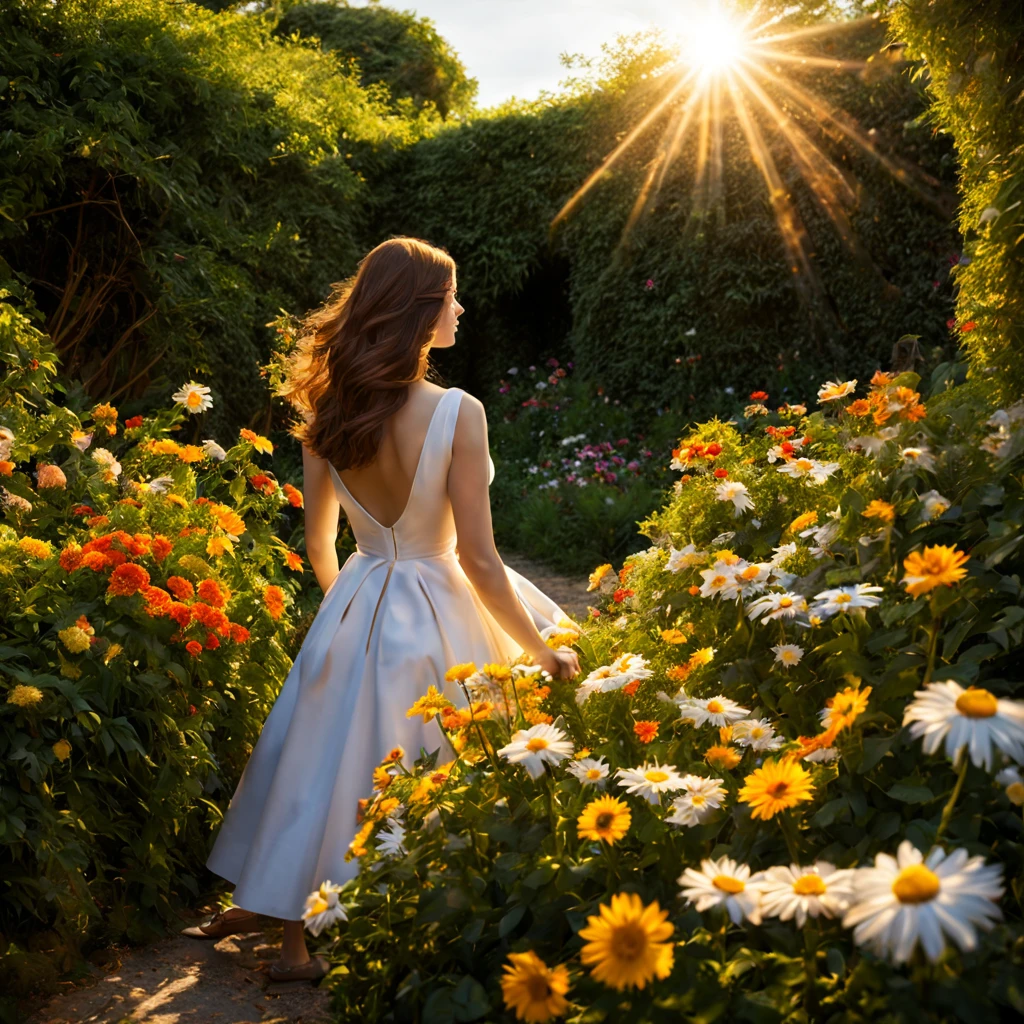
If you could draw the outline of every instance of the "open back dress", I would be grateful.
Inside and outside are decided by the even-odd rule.
[[[245,768],[207,863],[211,871],[236,884],[233,897],[237,907],[288,920],[300,919],[307,895],[325,880],[342,883],[357,874],[359,861],[344,859],[355,830],[358,801],[372,791],[372,771],[393,747],[402,746],[413,758],[442,744],[437,726],[405,713],[432,684],[458,706],[466,705],[460,688],[443,677],[455,663],[504,661],[522,654],[522,649],[497,623],[466,576],[455,552],[457,537],[447,486],[453,437],[463,391],[452,387],[440,396],[429,423],[405,510],[392,527],[383,527],[351,494],[332,465],[330,472],[340,505],[348,517],[357,545],[328,589]],[[511,584],[539,631],[567,617],[560,607],[522,575],[505,566]]]

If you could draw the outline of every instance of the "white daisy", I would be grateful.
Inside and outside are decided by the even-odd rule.
[[[684,788],[684,781],[674,766],[645,763],[636,768],[619,768],[616,773],[619,780],[618,785],[625,788],[628,793],[639,795],[652,804],[661,804],[661,795]]]
[[[149,481],[145,488],[150,492],[157,494],[163,494],[169,491],[174,485],[174,479],[169,476],[160,476]]]
[[[900,454],[905,463],[913,467],[918,467],[928,472],[934,472],[935,468],[934,458],[930,450],[925,447],[906,447],[901,450]]]
[[[1017,762],[1024,762],[1024,702],[999,699],[986,689],[971,687],[965,690],[954,680],[930,682],[924,689],[915,692],[915,699],[905,709],[903,726],[910,725],[910,736],[923,739],[923,751],[928,754],[935,753],[944,740],[947,757],[956,762],[961,751],[966,747],[973,764],[992,770],[994,746]]]
[[[777,546],[773,549],[773,556],[768,564],[773,569],[779,568],[786,560],[797,552],[799,546],[794,542],[789,543]]]
[[[347,914],[339,899],[341,887],[325,880],[319,888],[307,897],[301,918],[305,923],[306,928],[315,936],[319,935],[323,929],[339,921],[347,921]]]
[[[795,479],[805,478],[812,484],[823,484],[839,467],[839,463],[830,463],[824,464],[816,460],[804,457],[792,459],[777,467],[777,472],[783,473]]]
[[[781,644],[772,647],[771,649],[776,655],[774,661],[781,664],[787,669],[796,665],[801,661],[805,653],[803,648],[795,644]]]
[[[700,590],[700,595],[706,597],[721,596],[727,589],[731,589],[733,585],[733,567],[721,562],[717,562],[712,568],[703,571],[699,574],[703,580]]]
[[[881,597],[874,596],[883,592],[883,587],[861,583],[850,586],[843,586],[823,591],[814,596],[813,614],[826,618],[841,612],[847,612],[856,608],[871,608],[881,604]]]
[[[226,451],[214,439],[207,439],[202,442],[202,448],[207,455],[217,461],[223,461],[226,457]]]
[[[762,892],[761,910],[764,916],[787,921],[795,918],[796,927],[802,929],[808,917],[836,917],[850,905],[853,897],[854,870],[837,870],[831,863],[820,861],[811,866],[803,867],[796,864],[772,867],[761,874]]]
[[[681,719],[693,721],[695,728],[708,724],[718,727],[727,726],[749,715],[749,709],[742,707],[732,700],[720,695],[709,699],[687,698],[681,705]]]
[[[703,824],[721,806],[727,795],[722,779],[711,779],[693,775],[683,776],[684,790],[683,794],[672,801],[671,808],[673,813],[665,818],[666,823],[688,826]]]
[[[380,831],[377,835],[376,849],[384,856],[391,857],[405,856],[407,851],[403,844],[406,834],[406,830],[399,821],[390,817],[387,821],[388,829]]]
[[[759,618],[763,622],[797,617],[807,611],[807,603],[805,598],[798,594],[791,592],[773,592],[756,599],[746,608],[746,613],[751,619]]]
[[[819,404],[840,399],[852,393],[855,389],[857,384],[857,379],[844,382],[837,382],[829,381],[822,385],[817,394]]]
[[[820,748],[804,756],[802,760],[818,763],[827,763],[837,759],[839,755],[838,749],[833,747]]]
[[[919,499],[923,507],[923,517],[927,520],[932,520],[944,514],[948,510],[952,503],[936,490],[933,489],[919,496]]]
[[[690,543],[678,551],[674,546],[670,546],[669,557],[664,567],[665,571],[676,572],[701,564],[707,558],[707,552],[697,550],[694,544]]]
[[[752,878],[749,866],[737,862],[728,857],[723,857],[718,861],[706,859],[701,862],[701,869],[687,868],[677,881],[682,889],[682,895],[692,903],[698,913],[723,904],[734,924],[740,924],[745,917],[757,926],[761,920],[760,904],[761,888],[760,878]]]
[[[733,599],[738,600],[747,595],[761,592],[768,585],[769,577],[772,572],[772,567],[766,563],[744,563],[735,568],[729,582],[721,589],[721,596],[723,600]]]
[[[204,412],[213,406],[213,401],[210,395],[212,389],[192,381],[183,386],[171,396],[175,403],[182,405],[190,414],[198,414]]]
[[[121,465],[109,450],[102,448],[98,448],[92,452],[92,459],[103,468],[102,474],[104,482],[111,483],[120,476],[122,469]]]
[[[734,517],[738,517],[744,512],[754,508],[754,503],[750,497],[746,485],[738,481],[724,481],[715,488],[715,497],[720,501],[731,501],[734,505]]]
[[[496,752],[511,763],[521,764],[534,780],[543,774],[545,762],[556,765],[562,760],[573,755],[573,745],[563,731],[548,723],[540,723],[527,730],[519,730],[511,738],[509,743]]]
[[[653,675],[653,671],[647,667],[647,662],[642,655],[631,653],[623,653],[609,665],[601,666],[593,670],[582,682],[576,692],[576,702],[581,705],[593,692],[610,692],[618,689],[633,681],[646,679]]]
[[[967,851],[960,849],[947,856],[941,848],[935,847],[926,859],[907,839],[899,845],[896,857],[883,853],[876,855],[874,867],[859,869],[854,877],[854,902],[844,916],[843,926],[854,928],[854,940],[898,964],[908,962],[919,940],[930,961],[936,962],[946,947],[945,932],[964,953],[976,946],[976,928],[988,929],[1003,916],[995,902],[1003,893],[1000,865],[985,865],[983,857],[969,858]]]
[[[829,554],[832,544],[839,535],[841,514],[838,509],[833,513],[828,513],[831,521],[812,527],[800,532],[800,538],[810,538],[813,542],[809,549],[812,555],[819,556]]]
[[[749,747],[756,751],[772,751],[780,749],[786,742],[785,738],[776,735],[774,728],[766,719],[748,719],[737,721],[733,727],[732,740],[741,746]]]
[[[603,759],[584,758],[572,761],[566,768],[584,786],[592,785],[604,790],[610,767]]]
[[[1012,766],[1004,769],[995,776],[995,781],[1003,787],[1009,800],[1016,806],[1024,806],[1024,776],[1019,768]]]

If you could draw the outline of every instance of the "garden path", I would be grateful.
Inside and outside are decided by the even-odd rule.
[[[87,985],[74,987],[30,1009],[26,1024],[284,1024],[329,1024],[329,990],[303,983],[275,984],[268,980],[264,968],[279,955],[281,928],[270,919],[263,919],[266,929],[207,943],[175,935],[141,948],[113,947],[89,958],[97,964]],[[501,554],[505,564],[523,574],[576,619],[587,615],[587,581],[561,575],[539,563],[512,553]]]

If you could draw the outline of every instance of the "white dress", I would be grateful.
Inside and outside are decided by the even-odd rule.
[[[444,680],[445,671],[455,663],[503,661],[523,653],[520,646],[497,624],[466,576],[455,553],[456,531],[447,486],[453,434],[463,392],[453,387],[441,395],[430,421],[406,507],[395,525],[385,529],[352,496],[332,466],[331,475],[339,501],[351,525],[357,546],[329,587],[241,777],[207,863],[210,870],[236,884],[233,899],[238,907],[287,920],[299,920],[308,894],[326,879],[340,884],[357,874],[359,861],[344,858],[356,829],[357,802],[372,791],[372,771],[397,744],[414,760],[421,747],[434,751],[442,741],[436,724],[405,716],[408,708],[433,684],[461,707],[466,703],[459,687]],[[505,566],[511,584],[539,630],[557,623],[566,613],[522,575]]]

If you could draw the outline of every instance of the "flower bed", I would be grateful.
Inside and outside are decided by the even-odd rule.
[[[76,414],[77,395],[55,405],[53,357],[46,340],[16,308],[4,304],[4,350],[10,371],[0,387],[0,737],[4,766],[0,786],[0,843],[5,891],[0,929],[9,940],[49,929],[31,948],[49,952],[51,967],[31,967],[12,945],[2,987],[14,993],[28,977],[70,965],[84,934],[141,937],[155,933],[177,904],[198,894],[211,828],[218,822],[288,667],[289,605],[305,567],[273,531],[283,512],[301,506],[302,494],[270,473],[271,442],[246,429],[227,451],[199,430],[210,389],[189,383],[162,412],[125,418],[109,403]]]
[[[468,697],[461,711],[431,693],[408,712],[435,718],[451,752],[397,751],[378,769],[351,854],[364,860],[358,880],[311,894],[307,918],[312,931],[335,928],[329,950],[339,963],[335,1000],[341,1019],[589,1021],[1002,1020],[1021,1012],[1022,929],[1024,686],[1020,667],[1023,407],[992,411],[976,384],[945,390],[946,367],[926,403],[914,374],[824,385],[815,412],[754,397],[741,423],[708,422],[672,452],[679,478],[670,501],[642,525],[651,545],[618,569],[604,564],[592,574],[595,615],[547,641],[576,644],[585,676],[573,682],[545,680],[532,666],[452,666]]]

